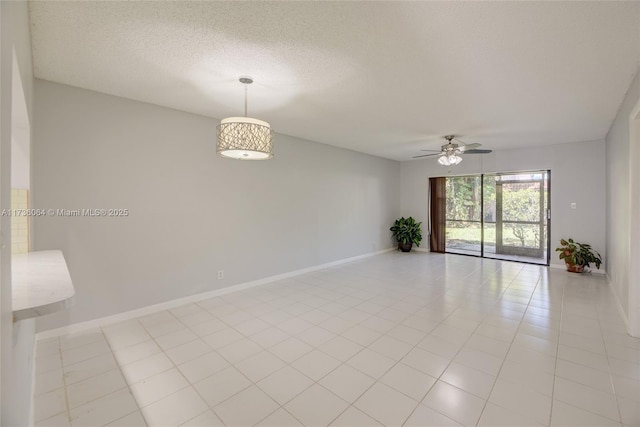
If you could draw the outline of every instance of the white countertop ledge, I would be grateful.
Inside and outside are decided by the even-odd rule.
[[[62,251],[58,250],[46,250],[12,255],[12,305],[14,321],[41,316],[64,310],[71,306],[75,291]]]

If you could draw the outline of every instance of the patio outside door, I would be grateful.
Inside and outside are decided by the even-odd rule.
[[[549,265],[549,171],[535,171],[533,172],[502,173],[452,177],[446,177],[446,211],[445,252]]]
[[[483,176],[485,198],[484,199],[484,256],[488,258],[514,260],[549,265],[548,241],[549,215],[548,192],[549,174],[547,170],[527,173],[487,174]]]

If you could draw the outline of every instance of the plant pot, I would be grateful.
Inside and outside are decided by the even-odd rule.
[[[567,271],[575,273],[582,273],[584,269],[584,265],[579,265],[567,263],[565,263],[567,268]]]
[[[401,251],[404,252],[410,252],[412,248],[412,242],[406,243],[406,244],[399,242],[398,241],[398,246]]]

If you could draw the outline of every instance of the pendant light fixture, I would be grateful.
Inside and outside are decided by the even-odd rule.
[[[239,82],[245,85],[245,92],[244,117],[231,117],[223,119],[217,127],[217,152],[220,156],[233,159],[246,160],[265,160],[273,157],[273,135],[269,123],[264,121],[247,117],[247,97],[248,85],[253,83],[253,78],[246,76],[240,76]]]

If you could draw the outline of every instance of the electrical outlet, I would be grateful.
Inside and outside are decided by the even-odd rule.
[[[576,209],[577,207],[576,203],[574,202],[572,202],[571,205],[571,209]]]
[[[218,280],[222,280],[224,277],[224,271],[222,270],[218,270],[217,276]]]

